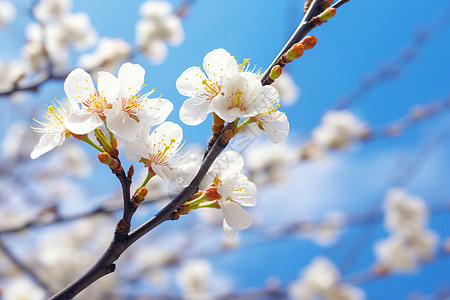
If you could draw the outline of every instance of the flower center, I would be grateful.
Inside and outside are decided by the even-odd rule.
[[[220,93],[222,86],[220,85],[216,82],[210,82],[212,81],[208,79],[204,79],[202,82],[205,93],[202,95],[206,96],[210,101],[212,99]]]
[[[106,98],[100,95],[100,94],[97,90],[94,95],[90,95],[89,99],[82,102],[82,104],[86,107],[86,111],[90,112],[91,113],[96,113],[101,117],[105,117],[104,112],[107,107],[108,104]]]
[[[47,106],[48,109],[46,113],[43,117],[48,121],[46,123],[42,122],[32,119],[39,124],[44,128],[38,127],[31,127],[35,132],[48,133],[62,133],[67,132],[63,123],[64,117],[67,113],[63,107],[59,107],[53,103],[53,105]]]

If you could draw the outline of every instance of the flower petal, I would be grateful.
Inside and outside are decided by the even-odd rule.
[[[107,121],[108,129],[116,135],[121,138],[127,141],[131,141],[136,139],[139,135],[142,125],[132,118],[125,112],[116,110],[110,109],[106,110],[107,114]]]
[[[85,100],[95,93],[95,89],[91,77],[87,72],[80,68],[77,68],[70,73],[67,77],[64,83],[64,89],[67,96],[69,100],[78,103],[80,103]]]
[[[211,170],[217,171],[221,180],[226,178],[237,174],[241,172],[244,166],[244,160],[240,154],[234,151],[225,151],[220,155],[212,165]]]
[[[184,123],[188,125],[194,126],[199,124],[203,122],[212,111],[211,101],[200,98],[194,97],[186,100],[180,109],[179,114],[180,120]]]
[[[232,229],[239,230],[249,228],[252,223],[252,216],[242,208],[239,204],[230,201],[226,201],[220,200],[219,205],[221,206],[225,221]]]
[[[166,120],[169,115],[173,110],[173,104],[170,100],[162,98],[155,98],[151,99],[147,99],[143,107],[142,113],[139,113],[138,117],[147,123],[151,126],[155,126],[160,124]]]
[[[283,141],[287,136],[289,132],[289,123],[286,115],[280,111],[276,111],[269,114],[265,115],[261,118],[262,124],[263,129],[264,127],[263,133],[268,136],[270,140],[274,143],[279,143]]]
[[[121,66],[118,72],[118,79],[121,85],[123,94],[120,96],[127,98],[137,94],[141,89],[144,84],[145,72],[142,66],[138,64],[134,64],[127,62]]]
[[[48,152],[58,146],[62,144],[65,139],[64,134],[43,134],[40,139],[38,143],[34,148],[30,155],[31,159],[35,159],[44,154]]]
[[[198,67],[190,67],[184,71],[176,81],[176,87],[179,93],[186,96],[191,97],[204,90],[203,86],[202,81],[206,79],[206,77],[202,70]]]
[[[98,115],[94,113],[90,113],[83,110],[77,110],[79,111],[74,111],[70,113],[64,122],[65,127],[72,133],[80,135],[87,134],[91,132],[98,127],[99,127],[104,123]]]
[[[220,83],[224,80],[228,80],[238,72],[238,66],[236,61],[226,50],[222,49],[215,49],[207,54],[204,58],[203,63],[203,67],[208,77],[211,81]]]
[[[120,88],[118,79],[113,75],[108,72],[105,72],[101,71],[103,72],[98,72],[97,87],[97,89],[101,96],[102,96],[106,99],[107,103],[111,103],[112,101],[117,99],[119,91]]]

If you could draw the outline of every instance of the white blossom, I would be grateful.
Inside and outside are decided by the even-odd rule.
[[[247,228],[252,224],[252,216],[241,207],[244,206],[254,206],[256,203],[256,199],[254,196],[256,193],[256,185],[248,179],[245,175],[241,174],[244,164],[242,156],[234,151],[226,151],[219,156],[214,162],[200,185],[200,189],[214,189],[217,194],[216,198],[211,200],[217,200],[224,217],[223,224],[224,230],[228,237],[234,237],[235,231]]]
[[[176,277],[176,281],[182,292],[183,298],[187,300],[210,300],[214,299],[212,295],[209,290],[209,285],[211,281],[212,275],[212,268],[209,262],[205,260],[201,259],[193,259],[187,261],[183,264]]]
[[[39,21],[44,22],[48,22],[52,20],[59,19],[63,17],[70,12],[73,3],[69,0],[41,0],[33,7],[33,11],[34,15]]]
[[[71,135],[70,129],[69,131],[67,124],[70,113],[58,102],[59,106],[53,102],[53,105],[48,106],[48,109],[44,117],[46,120],[45,122],[35,121],[43,127],[32,127],[35,132],[42,134],[38,144],[34,148],[30,155],[31,159],[35,159],[62,144],[67,137]]]
[[[297,150],[293,147],[285,143],[275,144],[268,142],[264,142],[260,143],[255,143],[245,151],[245,159],[247,167],[249,171],[250,177],[256,184],[261,184],[267,181],[274,183],[282,181],[288,175],[288,167],[297,161]]]
[[[184,71],[176,81],[176,86],[179,93],[190,98],[184,102],[180,110],[180,118],[183,123],[190,125],[197,125],[201,123],[206,119],[207,115],[213,111],[212,106],[212,100],[221,93],[225,82],[230,80],[236,74],[238,74],[238,66],[236,61],[225,49],[217,49],[208,53],[203,60],[204,73],[200,67],[191,67]]]
[[[347,146],[352,141],[360,135],[363,129],[362,123],[349,111],[329,111],[323,116],[321,124],[313,130],[312,137],[313,141],[326,148],[341,148]]]
[[[181,186],[187,186],[196,174],[200,166],[201,161],[198,155],[190,151],[184,154],[182,139],[183,135],[181,127],[173,122],[165,122],[160,125],[149,135],[149,129],[144,127],[137,139],[131,142],[127,143],[126,150],[126,154],[129,159],[133,161],[140,161],[144,163],[146,167],[150,168],[150,171],[170,182],[176,183]]]
[[[95,51],[91,53],[81,55],[78,61],[78,63],[82,68],[92,70],[105,70],[110,72],[114,72],[118,66],[120,62],[121,62],[129,58],[131,54],[131,46],[125,41],[121,39],[117,38],[101,38]]]
[[[117,99],[120,87],[118,80],[115,76],[107,72],[98,72],[97,89],[95,88],[90,75],[81,68],[77,68],[68,75],[64,83],[64,89],[70,103],[72,103],[73,108],[70,115],[67,120],[66,125],[71,132],[82,135],[90,132],[102,125],[106,117],[106,110],[112,106],[112,102]],[[81,104],[81,108],[75,108]]]
[[[0,29],[10,24],[15,19],[16,15],[16,9],[14,5],[9,1],[0,1]]]
[[[4,92],[8,92],[14,89],[15,84],[26,74],[25,66],[20,62],[12,61],[8,62],[4,62],[0,60],[0,93]]]
[[[34,146],[38,142],[38,138],[23,121],[16,121],[8,127],[5,135],[2,142],[2,156],[7,159],[18,159],[28,157]]]
[[[362,300],[366,298],[363,291],[353,286],[346,284],[342,284],[339,272],[335,265],[328,258],[322,257],[316,257],[308,267],[303,270],[299,279],[291,284],[288,289],[288,294],[291,300],[313,300],[317,297],[321,297],[321,299],[334,300]]]
[[[136,23],[136,42],[143,52],[152,63],[161,63],[166,59],[168,50],[166,43],[176,46],[180,45],[184,39],[184,33],[180,17],[173,13],[173,9],[171,3],[164,1],[145,1],[140,8],[140,14],[144,17]]]
[[[390,269],[401,272],[412,271],[416,269],[419,265],[420,261],[426,261],[432,258],[439,240],[438,236],[435,232],[428,229],[428,210],[424,200],[417,196],[410,195],[404,190],[400,188],[392,188],[387,193],[384,204],[385,216],[384,222],[386,227],[390,232],[390,236],[376,243],[374,250],[379,262]]]
[[[21,277],[22,278],[12,278],[13,280],[6,285],[2,285],[2,300],[41,300],[46,298],[46,292],[40,287],[35,284],[29,279]]]
[[[117,100],[112,102],[112,109],[106,110],[108,129],[121,138],[130,141],[135,139],[137,134],[143,125],[152,126],[158,125],[165,121],[167,117],[173,109],[173,105],[169,100],[161,98],[156,98],[150,99],[146,98],[155,90],[145,94],[138,94],[144,85],[145,70],[138,64],[125,63],[120,68],[118,74],[118,81],[121,88],[119,92]]]

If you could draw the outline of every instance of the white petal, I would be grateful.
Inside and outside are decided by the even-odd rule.
[[[113,75],[108,72],[99,72],[98,75],[97,89],[101,96],[105,97],[105,98],[108,103],[111,103],[112,101],[117,99],[120,88],[119,82],[117,78]]]
[[[279,143],[283,141],[287,136],[289,132],[289,123],[287,118],[285,114],[279,111],[276,111],[264,116],[263,120],[262,125],[264,129],[263,131],[269,138],[273,143]]]
[[[34,148],[30,155],[31,159],[35,159],[44,154],[48,152],[54,148],[62,144],[65,139],[64,134],[43,134],[40,139],[38,143]]]
[[[64,84],[64,89],[67,96],[69,100],[75,102],[79,103],[87,99],[89,99],[90,95],[94,95],[95,89],[91,77],[87,72],[80,68],[77,68],[70,73],[67,77]]]
[[[229,201],[220,201],[220,205],[226,222],[230,227],[236,230],[246,229],[251,226],[252,220],[252,216],[243,209],[239,204]]]
[[[203,63],[203,68],[207,74],[208,78],[215,82],[221,82],[224,80],[229,80],[232,76],[238,72],[238,66],[236,61],[226,50],[222,49],[215,49],[207,54],[204,58]]]
[[[217,190],[220,195],[225,199],[229,198],[243,206],[252,206],[256,205],[256,200],[255,196],[257,189],[255,184],[249,180],[246,176],[241,174],[238,174],[224,179],[222,183],[218,185]]]
[[[170,145],[170,149],[166,151],[171,154],[180,144],[182,140],[183,134],[182,129],[179,125],[172,122],[164,122],[155,129],[150,136],[150,152],[155,154],[159,151],[163,152],[166,150],[165,147]],[[174,142],[171,142],[172,137],[174,140]]]
[[[221,95],[216,96],[212,101],[212,108],[215,113],[222,119],[228,122],[233,122],[237,117],[234,115],[230,114],[229,105],[227,102],[226,97]]]
[[[121,66],[118,72],[118,78],[122,87],[123,97],[127,98],[138,93],[141,89],[144,83],[145,71],[142,66],[138,64],[134,64],[127,62]]]
[[[116,135],[124,140],[129,141],[135,140],[138,136],[142,125],[132,118],[125,112],[119,111],[112,112],[112,110],[107,110],[108,114],[107,115],[107,121],[108,129]]]
[[[176,81],[176,87],[179,93],[186,96],[191,97],[204,90],[203,86],[202,81],[206,79],[205,75],[199,67],[190,67],[184,71]]]
[[[70,113],[69,115],[64,121],[65,127],[71,132],[75,134],[81,135],[90,133],[95,129],[101,126],[103,122],[99,116],[95,113],[91,113],[81,110]]]
[[[239,174],[242,170],[244,166],[244,160],[242,156],[238,153],[234,151],[225,151],[220,155],[212,165],[211,170],[217,171],[221,180],[234,175]]]
[[[227,223],[225,219],[223,221],[223,228],[225,233],[228,238],[233,239],[235,236],[236,230],[230,227]]]
[[[160,124],[165,121],[173,109],[173,103],[167,99],[161,98],[154,98],[152,99],[148,99],[143,107],[143,111],[139,112],[138,118],[143,120],[151,126],[155,126]]]
[[[207,118],[208,114],[212,112],[211,100],[207,100],[200,98],[195,97],[186,100],[180,109],[179,116],[182,122],[188,125],[194,126],[199,124],[203,122]]]

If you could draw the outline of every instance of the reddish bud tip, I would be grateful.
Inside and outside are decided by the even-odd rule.
[[[300,43],[296,43],[290,48],[286,55],[287,60],[290,61],[291,61],[300,57],[303,55],[304,49],[303,45]]]
[[[303,46],[305,51],[306,50],[309,50],[315,47],[315,46],[317,42],[317,38],[314,36],[310,35],[306,37],[300,42]]]
[[[331,7],[329,8],[321,14],[320,13],[319,18],[321,22],[325,22],[334,17],[336,13],[336,9]]]
[[[281,66],[277,65],[275,66],[271,69],[271,71],[269,77],[273,80],[277,79],[282,74],[282,70]]]
[[[113,159],[110,155],[110,154],[106,152],[102,152],[98,154],[98,158],[100,162],[104,164],[109,165],[112,163]]]

